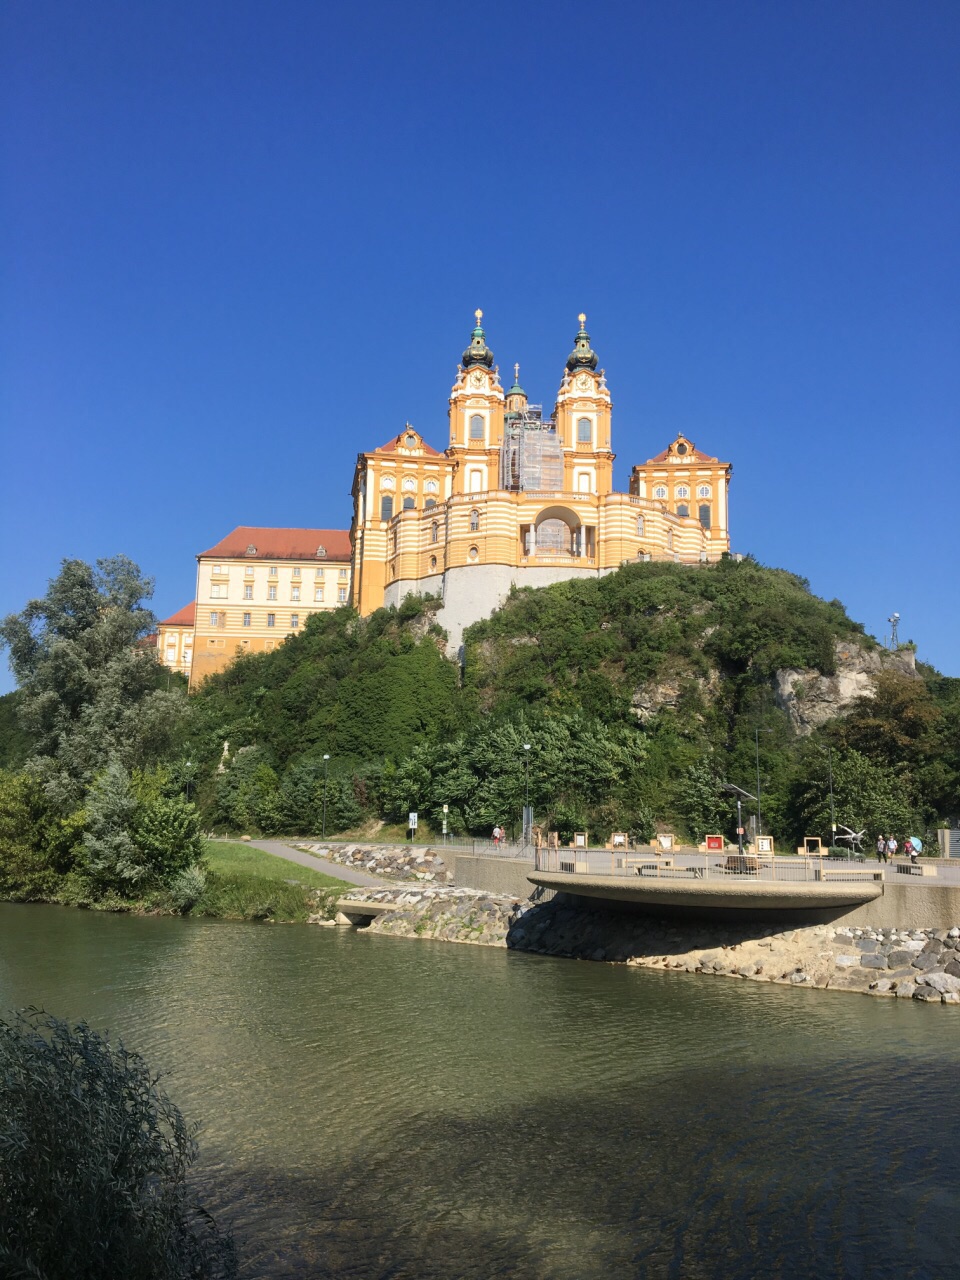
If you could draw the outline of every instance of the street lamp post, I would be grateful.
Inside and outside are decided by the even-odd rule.
[[[759,732],[770,733],[774,731],[768,728],[762,729],[755,727],[756,761],[756,769],[757,791],[756,795],[757,809],[757,834],[762,835],[761,800],[761,783],[759,753]]]
[[[828,770],[830,801],[831,823],[831,848],[836,844],[836,831],[837,825],[835,815],[835,809],[833,785],[832,770],[832,747],[828,746]]]
[[[524,844],[528,844],[532,834],[532,824],[530,812],[529,783],[529,764],[531,745],[530,743],[524,743],[523,747],[525,755],[525,805],[523,819],[523,830]]]
[[[326,826],[327,800],[327,785],[329,754],[323,754],[324,772],[323,804],[322,817],[322,839],[325,840]]]

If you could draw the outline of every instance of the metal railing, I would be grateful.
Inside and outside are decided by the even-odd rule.
[[[873,861],[853,862],[821,855],[771,855],[731,852],[701,853],[695,852],[617,851],[575,848],[542,848],[536,851],[535,869],[546,873],[655,879],[662,881],[736,881],[799,883],[818,882],[861,882],[885,880],[903,884],[960,884],[960,868],[935,859],[923,860],[919,868],[902,861],[890,865]]]

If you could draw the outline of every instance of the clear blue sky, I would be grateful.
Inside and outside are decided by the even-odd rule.
[[[880,637],[894,608],[926,661],[960,676],[959,188],[960,6],[953,0],[775,3],[663,0],[652,3],[249,3],[9,0],[0,10],[3,280],[0,284],[0,422],[4,439],[2,613],[41,593],[62,558],[129,554],[157,579],[155,609],[163,617],[193,597],[196,554],[239,524],[347,527],[354,457],[413,422],[437,448],[446,446],[446,398],[478,305],[502,370],[518,361],[529,396],[551,405],[582,308],[613,392],[617,484],[680,431],[734,465],[730,518],[735,549],[802,574]]]

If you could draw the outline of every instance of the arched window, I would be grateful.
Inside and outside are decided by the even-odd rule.
[[[592,423],[589,418],[583,417],[578,420],[577,427],[577,441],[583,443],[591,443],[592,439]]]
[[[415,508],[415,500],[412,496],[408,496],[403,499],[403,509],[407,510]]]
[[[712,495],[711,487],[707,484],[703,484],[698,487],[697,492],[698,498],[710,498]]]
[[[433,521],[431,525],[431,543],[437,543],[439,539],[439,522]]]
[[[470,417],[469,436],[471,440],[482,440],[484,437],[484,419],[482,415],[476,414]]]
[[[676,488],[676,497],[679,499],[686,499],[690,497],[688,485],[681,485]]]
[[[431,497],[425,500],[425,509],[430,509],[435,508],[436,504],[436,500]]]
[[[381,489],[386,490],[392,490],[395,486],[395,481],[393,477],[389,475],[386,475],[381,478],[380,485]]]
[[[407,434],[405,441],[406,447],[413,449],[416,445],[416,437],[412,434]]]
[[[645,535],[645,525],[644,518],[642,515],[637,517],[637,536],[642,537]]]
[[[469,528],[471,532],[475,532],[479,530],[480,524],[480,512],[476,509],[472,509],[470,513],[469,522]]]
[[[434,480],[427,480],[424,487],[426,493],[435,494],[438,492],[438,483]]]
[[[393,497],[389,494],[384,494],[381,499],[381,504],[380,517],[382,521],[387,521],[391,519],[393,515]]]
[[[699,508],[699,520],[702,527],[706,530],[711,529],[711,507],[707,504],[702,504]]]
[[[654,489],[653,494],[654,498],[664,500],[667,496],[667,491],[666,487],[662,485],[659,485]]]
[[[689,517],[689,507],[687,503],[680,503],[677,507],[677,515],[685,518]]]
[[[435,570],[437,567],[437,559],[435,555],[430,557],[429,565],[431,570]]]
[[[412,477],[405,477],[402,483],[402,487],[404,491],[414,491],[416,488],[416,480]]]

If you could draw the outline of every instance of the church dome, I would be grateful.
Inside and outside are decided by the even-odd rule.
[[[481,326],[482,311],[478,310],[476,313],[477,325],[472,334],[472,340],[470,345],[462,354],[462,364],[465,369],[480,366],[492,368],[494,361],[493,353],[486,344],[484,330]]]
[[[566,367],[571,373],[582,369],[596,370],[599,358],[590,345],[590,338],[585,328],[586,315],[581,313],[579,317],[580,328],[576,336],[574,349],[566,361]]]

